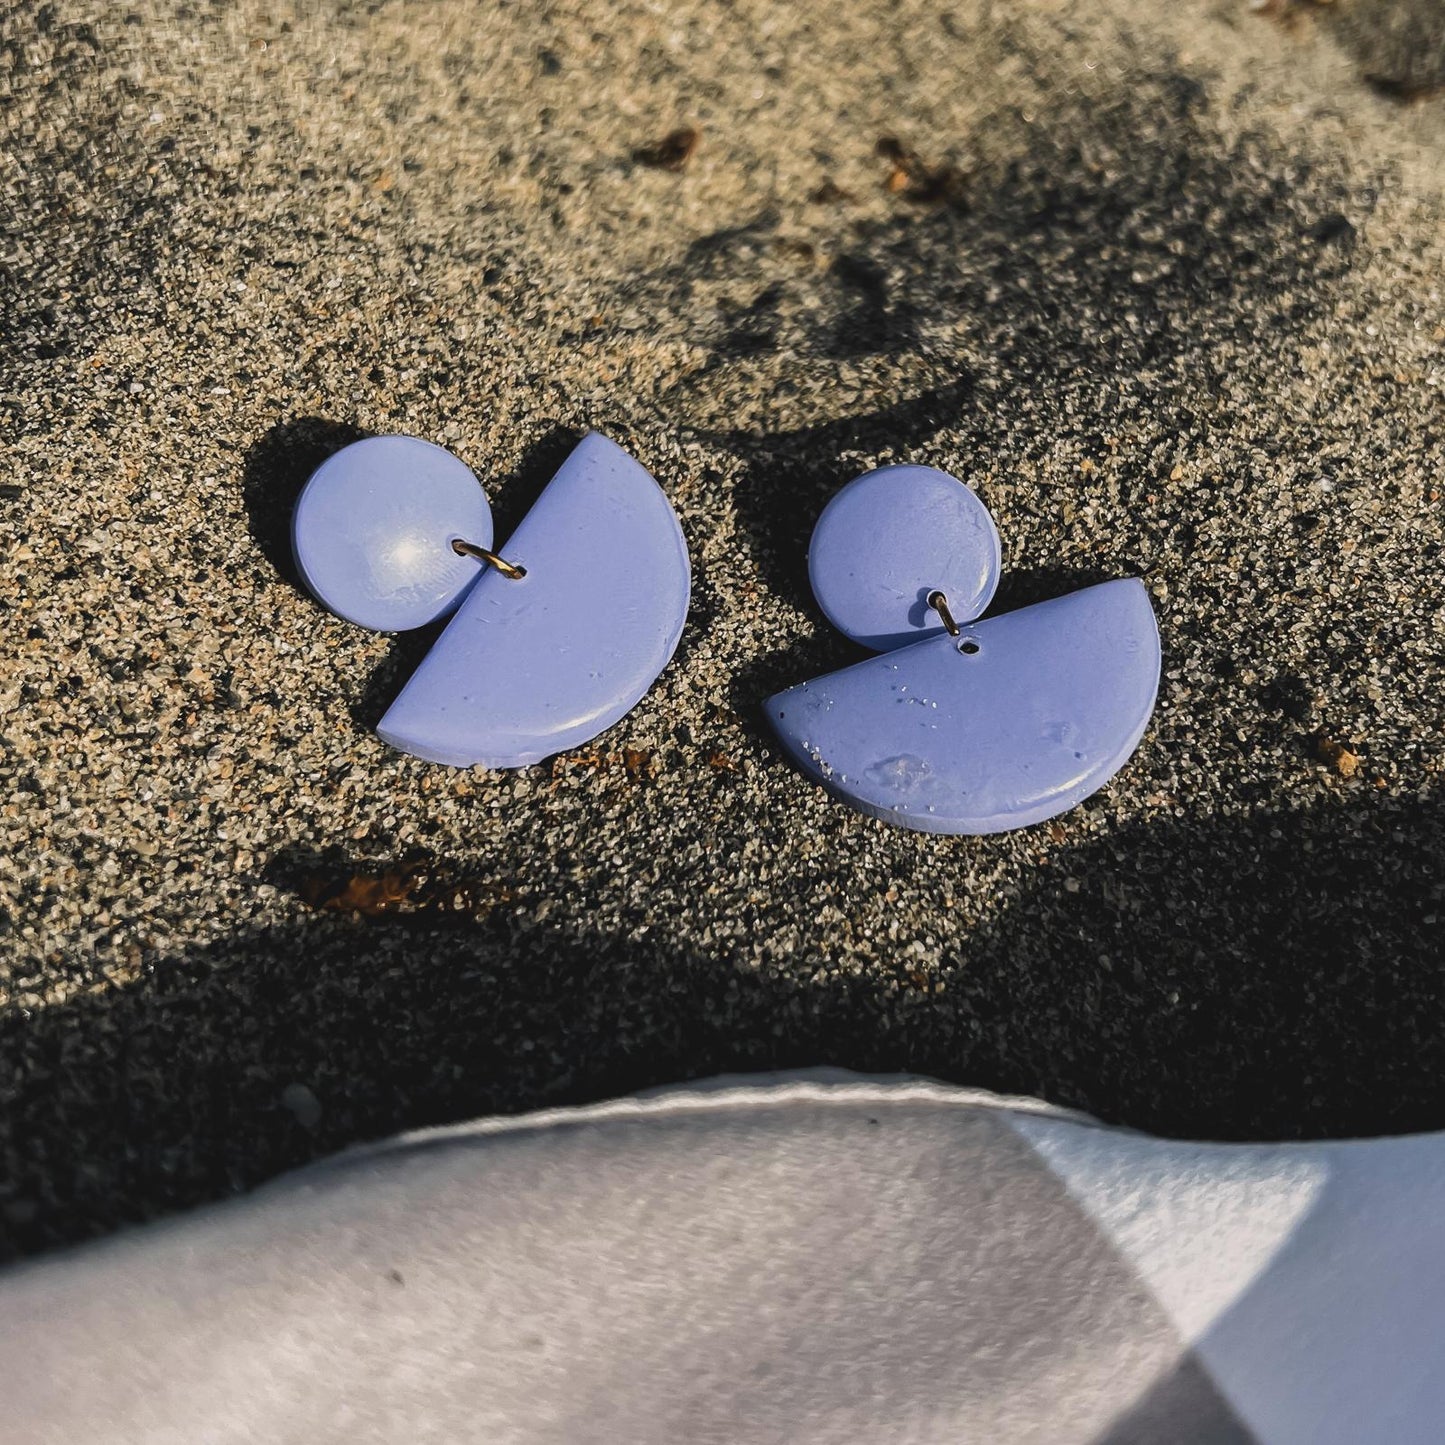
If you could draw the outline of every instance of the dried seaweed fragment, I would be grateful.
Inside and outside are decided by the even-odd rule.
[[[937,164],[929,163],[895,137],[885,136],[879,139],[875,148],[878,155],[890,163],[891,168],[883,183],[885,191],[917,204],[945,204],[964,205],[968,175],[950,161]]]
[[[700,141],[700,132],[694,127],[683,127],[671,132],[658,141],[632,150],[632,158],[640,164],[677,173],[684,170],[694,154]]]
[[[1319,760],[1333,768],[1342,778],[1354,778],[1361,766],[1361,757],[1344,744],[1322,735],[1317,741],[1316,752]]]
[[[1410,104],[1434,98],[1445,93],[1445,79],[1434,77],[1393,76],[1375,72],[1366,72],[1362,78],[1377,94],[1401,104]]]
[[[315,911],[347,913],[366,918],[409,919],[420,922],[441,918],[473,919],[486,915],[499,903],[510,901],[514,895],[505,886],[457,876],[435,859],[423,856],[403,862],[374,868],[353,866],[339,870],[314,869],[298,876],[294,886],[298,898]]]

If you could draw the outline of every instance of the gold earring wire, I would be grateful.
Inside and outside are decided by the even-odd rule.
[[[518,580],[526,576],[526,568],[509,562],[497,554],[468,541],[459,538],[452,541],[452,550],[459,555],[471,556],[489,564],[510,580]]]

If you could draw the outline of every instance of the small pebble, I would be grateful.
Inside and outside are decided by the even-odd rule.
[[[281,1101],[284,1107],[290,1111],[298,1124],[308,1130],[314,1129],[320,1122],[323,1112],[322,1105],[313,1091],[303,1083],[293,1083],[286,1086],[281,1095]]]

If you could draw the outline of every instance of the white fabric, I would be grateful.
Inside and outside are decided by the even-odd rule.
[[[1238,1413],[1268,1445],[1438,1445],[1445,1436],[1445,1135],[1269,1146],[1174,1143],[1035,1117],[1015,1117],[1014,1129],[1030,1140],[1134,1265]]]
[[[1191,1145],[1124,1133],[1038,1105],[914,1082],[832,1078],[705,1083],[654,1097],[434,1131],[338,1157],[247,1198],[0,1274],[0,1440],[6,1445],[354,1444],[478,1440],[491,1445],[844,1445],[903,1442],[925,1445],[1432,1445],[1445,1436],[1445,1251],[1437,1221],[1445,1198],[1445,1137],[1284,1146]]]

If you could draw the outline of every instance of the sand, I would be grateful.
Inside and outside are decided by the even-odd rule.
[[[1445,14],[1435,1],[1275,5],[1038,0],[1026,4],[488,3],[15,5],[0,9],[0,592],[0,1249],[28,1252],[249,1186],[303,1160],[400,1129],[733,1070],[829,1063],[1032,1093],[1143,1128],[1229,1139],[1369,1133],[1445,1126],[1445,705],[1441,705],[1445,442]],[[907,459],[944,467],[979,488],[1004,538],[1003,610],[1115,575],[1146,578],[1166,648],[1158,713],[1138,755],[1091,803],[1050,824],[986,840],[921,837],[848,812],[785,765],[757,710],[765,694],[859,655],[820,618],[805,581],[806,537],[831,492],[868,466]],[[371,729],[428,640],[373,635],[328,616],[297,586],[286,543],[290,502],[316,462],[356,436],[401,430],[450,446],[482,477],[505,537],[575,439],[594,426],[637,453],[674,499],[694,557],[694,607],[675,662],[639,707],[589,749],[519,773],[451,772],[386,750]],[[681,127],[698,137],[680,170],[646,152]]]

